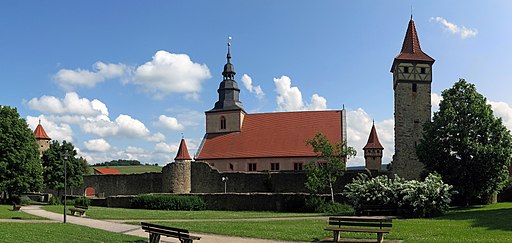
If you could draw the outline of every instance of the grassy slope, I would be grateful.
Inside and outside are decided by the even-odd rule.
[[[0,205],[0,219],[10,219],[14,218],[27,219],[46,219],[44,218],[28,214],[23,212],[17,211],[12,211],[12,205]]]
[[[233,211],[178,211],[156,210],[131,209],[98,207],[90,206],[86,216],[88,217],[96,219],[162,219],[166,220],[171,219],[229,219],[252,218],[286,217],[297,217],[318,216],[321,214],[301,213],[287,213],[265,212],[247,212],[243,211],[239,212]],[[56,206],[53,205],[49,206],[43,206],[43,209],[57,213],[61,213],[63,209],[62,206]]]
[[[113,168],[119,171],[123,174],[136,174],[148,172],[160,172],[162,171],[162,167],[160,166],[141,165],[139,166],[109,166],[109,168]],[[104,167],[97,167],[98,168],[106,168]],[[95,167],[93,167],[93,168],[97,168]]]
[[[101,230],[71,224],[53,223],[0,223],[0,242],[80,242],[132,242],[138,240],[145,239],[140,237],[129,236],[117,233],[113,233]]]
[[[390,239],[402,239],[406,242],[512,242],[512,203],[500,203],[500,204],[464,210],[454,210],[444,216],[430,219],[406,219],[394,220],[393,232],[384,237]],[[329,237],[329,233],[322,230],[327,226],[326,221],[318,220],[296,220],[292,221],[228,222],[160,222],[164,225],[186,228],[192,231],[219,234],[271,239],[282,240],[309,241]],[[343,234],[344,237],[374,239],[376,234]]]

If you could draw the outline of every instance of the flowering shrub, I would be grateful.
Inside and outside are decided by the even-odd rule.
[[[426,179],[422,182],[414,180],[407,181],[395,175],[395,179],[391,179],[386,176],[379,176],[374,178],[370,178],[365,174],[361,174],[350,183],[346,185],[344,193],[350,202],[356,210],[360,210],[364,205],[380,205],[392,208],[403,209],[410,212],[414,217],[430,217],[442,214],[448,209],[452,194],[451,190],[452,186],[444,183],[439,175],[435,174],[429,174]]]

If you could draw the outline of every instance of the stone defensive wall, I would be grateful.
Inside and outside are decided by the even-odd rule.
[[[82,186],[73,190],[77,194],[83,193],[86,188],[90,187],[94,188],[97,196],[100,195],[105,197],[121,195],[134,195],[150,193],[224,193],[225,185],[222,178],[227,176],[226,189],[227,193],[249,193],[256,192],[279,193],[305,193],[309,191],[303,186],[307,177],[306,172],[302,171],[256,172],[220,172],[206,163],[202,162],[189,162],[181,163],[170,163],[163,168],[161,173],[155,172],[139,174],[119,175],[90,175],[84,176],[84,182]],[[348,171],[336,181],[335,188],[343,188],[345,184],[350,183],[355,176],[362,171]]]

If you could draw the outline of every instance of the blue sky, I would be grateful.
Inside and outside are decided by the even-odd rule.
[[[182,133],[193,153],[204,134],[204,111],[210,110],[217,99],[217,89],[225,62],[227,36],[232,35],[232,57],[241,91],[241,99],[248,113],[316,109],[340,109],[344,104],[348,111],[348,143],[357,149],[359,156],[351,161],[349,165],[363,164],[361,156],[373,119],[385,150],[384,163],[390,162],[393,151],[393,94],[390,68],[394,57],[399,53],[413,6],[414,18],[422,49],[436,60],[432,86],[434,111],[441,92],[460,78],[476,84],[479,91],[487,97],[497,116],[503,117],[505,124],[512,129],[512,99],[508,71],[512,65],[512,36],[510,32],[512,3],[508,1],[463,1],[156,1],[8,1],[0,3],[0,78],[2,82],[0,104],[16,107],[33,129],[40,118],[48,134],[54,139],[71,141],[91,164],[113,159],[138,159],[143,162],[165,164],[173,160]]]

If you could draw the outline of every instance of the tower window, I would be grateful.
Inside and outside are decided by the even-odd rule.
[[[414,83],[412,85],[412,92],[417,92],[417,85],[418,84]]]
[[[404,73],[409,73],[409,67],[404,67]]]
[[[221,116],[220,121],[220,129],[226,129],[226,120],[224,116]]]
[[[425,67],[421,67],[420,72],[422,73],[420,74],[425,74],[426,72],[426,68]]]
[[[230,162],[229,167],[231,168],[229,169],[233,171],[234,169],[233,163],[232,165]]]

